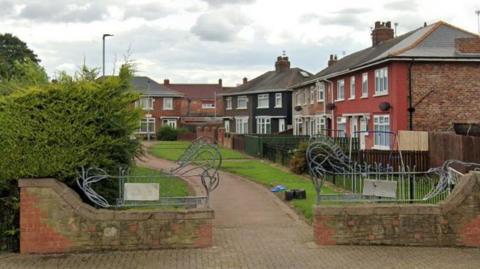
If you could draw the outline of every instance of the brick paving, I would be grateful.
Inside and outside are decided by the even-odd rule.
[[[7,254],[0,255],[0,268],[145,268],[251,268],[406,268],[480,268],[480,249],[407,247],[361,246],[317,246],[313,241],[312,228],[298,217],[295,212],[269,192],[267,189],[240,177],[222,172],[220,186],[212,195],[211,204],[216,213],[214,236],[215,246],[208,249],[176,249],[141,251],[125,251],[81,254],[51,255],[29,255]],[[141,163],[153,168],[162,168],[171,167],[173,163],[148,156]],[[198,182],[192,182],[199,188]]]

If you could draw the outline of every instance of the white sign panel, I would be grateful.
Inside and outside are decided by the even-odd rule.
[[[159,193],[160,187],[158,183],[124,183],[124,200],[133,201],[152,201],[159,200]]]
[[[365,179],[364,182],[363,195],[369,196],[384,197],[392,198],[396,198],[396,193],[397,183],[396,181],[382,180],[375,180]]]

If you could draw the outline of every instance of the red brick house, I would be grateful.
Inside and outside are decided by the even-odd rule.
[[[132,86],[142,94],[141,98],[135,104],[136,107],[141,108],[144,112],[144,116],[141,122],[138,134],[148,136],[155,136],[157,130],[161,127],[167,125],[176,128],[182,115],[182,111],[186,111],[184,96],[182,93],[169,89],[149,78],[145,76],[137,76],[132,79]]]
[[[187,109],[181,112],[181,123],[188,125],[200,125],[208,123],[211,124],[215,122],[221,124],[221,119],[217,122],[217,117],[221,108],[222,103],[217,102],[216,99],[217,95],[223,91],[222,79],[219,79],[218,84],[187,84],[171,83],[169,79],[165,79],[163,85],[164,87],[183,94],[184,99],[182,107]]]
[[[293,103],[294,129],[295,134],[311,134],[318,133],[323,129],[328,129],[327,133],[333,136],[359,136],[362,148],[389,149],[394,147],[394,134],[401,130],[415,130],[436,131],[452,129],[454,123],[480,123],[480,104],[477,97],[480,90],[480,36],[440,21],[395,37],[390,21],[385,23],[376,22],[371,34],[372,46],[339,59],[331,54],[328,67],[318,73],[309,81],[293,86]]]

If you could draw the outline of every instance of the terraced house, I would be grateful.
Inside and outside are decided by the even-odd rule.
[[[451,129],[455,123],[480,123],[480,104],[477,99],[480,88],[480,36],[440,21],[433,24],[424,26],[395,38],[390,22],[376,22],[371,34],[372,46],[339,59],[331,54],[328,66],[309,80],[293,86],[294,105],[293,110],[295,125],[294,134],[314,134],[323,131],[333,136],[355,136],[360,138],[362,148],[387,149],[394,147],[394,134],[401,130],[443,131]]]
[[[223,115],[225,131],[242,134],[249,133],[264,134],[281,133],[291,128],[291,109],[292,103],[290,86],[304,81],[311,77],[310,73],[299,68],[291,68],[289,60],[287,56],[278,56],[275,65],[275,70],[267,72],[249,81],[245,77],[242,84],[236,87],[229,89],[225,89],[221,95],[223,99],[224,107]]]

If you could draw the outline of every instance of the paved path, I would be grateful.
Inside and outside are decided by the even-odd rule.
[[[170,269],[179,268],[326,268],[467,268],[480,269],[480,249],[438,248],[349,246],[338,246],[318,247],[312,240],[312,228],[300,219],[292,210],[263,187],[234,175],[222,172],[220,187],[212,194],[211,204],[216,214],[214,234],[215,246],[209,249],[160,250],[146,251],[111,252],[92,254],[76,254],[45,256],[0,255],[0,268],[166,268]],[[148,156],[142,164],[156,169],[172,167],[173,163]],[[201,189],[197,181],[196,189]]]

